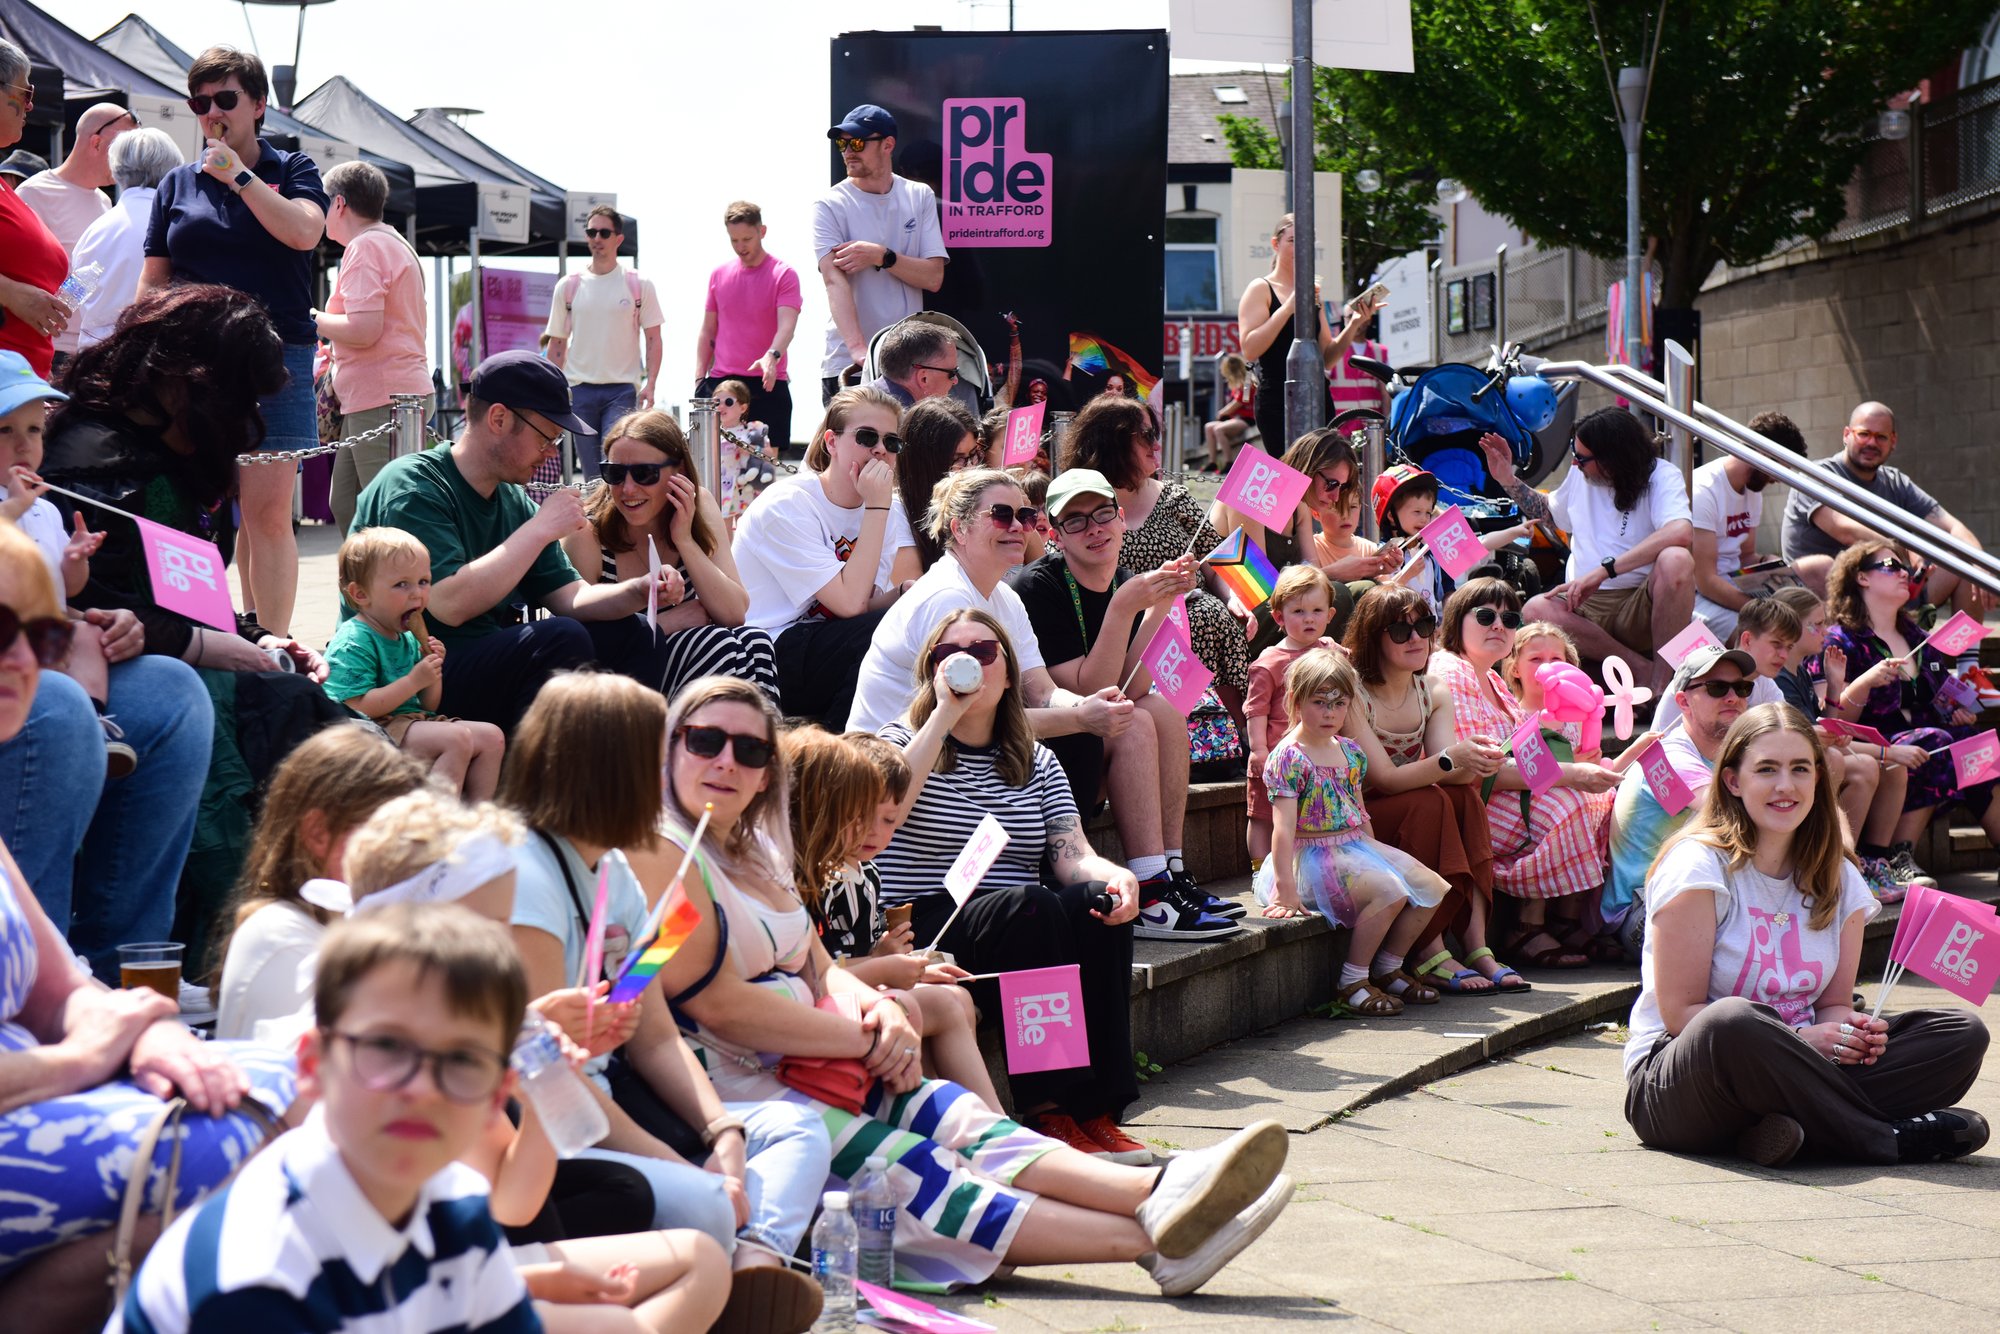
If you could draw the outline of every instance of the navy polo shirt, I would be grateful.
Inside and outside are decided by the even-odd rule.
[[[281,338],[288,344],[311,344],[317,331],[311,316],[311,250],[295,250],[269,233],[232,188],[208,175],[195,162],[169,172],[158,187],[144,245],[145,257],[169,259],[175,281],[223,284],[260,298]],[[286,152],[259,138],[260,159],[251,170],[267,188],[275,188],[285,199],[310,199],[324,212],[329,205],[316,164],[304,152]]]

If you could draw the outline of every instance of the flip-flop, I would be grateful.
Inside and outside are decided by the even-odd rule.
[[[1517,994],[1532,991],[1533,987],[1515,969],[1499,962],[1489,947],[1482,947],[1465,955],[1465,962],[1472,963],[1482,958],[1494,958],[1499,970],[1490,978],[1495,985],[1488,994]],[[1512,978],[1518,985],[1504,985],[1504,979]]]
[[[1413,970],[1416,977],[1424,981],[1444,995],[1459,996],[1492,995],[1498,988],[1497,983],[1483,988],[1472,988],[1464,984],[1468,979],[1479,978],[1484,980],[1484,975],[1471,968],[1460,968],[1447,975],[1441,965],[1441,961],[1452,957],[1449,951],[1442,951]]]

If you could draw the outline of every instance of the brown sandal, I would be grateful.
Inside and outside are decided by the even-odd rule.
[[[1372,985],[1406,1004],[1426,1005],[1439,1003],[1441,996],[1439,991],[1413,977],[1406,971],[1399,969],[1382,974],[1371,976],[1369,980]],[[1397,983],[1403,984],[1399,989]]]
[[[1543,924],[1517,929],[1503,947],[1504,952],[1529,966],[1546,969],[1576,969],[1589,967],[1590,959],[1584,952],[1567,947]],[[1537,935],[1546,935],[1557,942],[1554,946],[1532,953],[1524,953],[1522,946]]]
[[[1403,1013],[1404,1005],[1401,999],[1379,988],[1370,981],[1364,981],[1355,984],[1344,993],[1336,993],[1340,1003],[1352,1013],[1365,1017],[1392,1017]],[[1357,1003],[1355,996],[1362,996],[1361,1000]]]

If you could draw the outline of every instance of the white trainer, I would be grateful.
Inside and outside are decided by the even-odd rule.
[[[1257,1199],[1230,1220],[1193,1253],[1182,1259],[1167,1259],[1155,1253],[1141,1257],[1138,1263],[1151,1274],[1165,1297],[1178,1297],[1194,1293],[1261,1235],[1287,1206],[1295,1189],[1290,1176],[1280,1173]]]
[[[1169,1160],[1154,1188],[1135,1215],[1160,1255],[1170,1260],[1190,1256],[1227,1225],[1247,1205],[1258,1199],[1282,1170],[1289,1148],[1289,1137],[1281,1123],[1268,1119],[1255,1123],[1211,1148],[1181,1153]]]

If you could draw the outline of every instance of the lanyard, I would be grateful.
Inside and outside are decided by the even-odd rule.
[[[1079,630],[1082,638],[1084,651],[1087,656],[1090,649],[1090,632],[1086,622],[1081,603],[1079,585],[1065,562],[1063,569],[1063,574],[1071,599]]]

